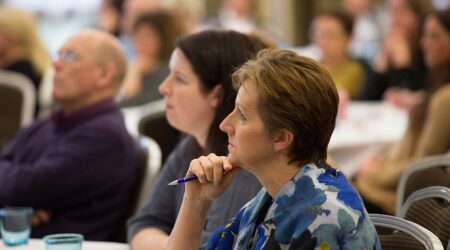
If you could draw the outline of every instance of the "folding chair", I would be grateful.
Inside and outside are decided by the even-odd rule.
[[[140,164],[137,178],[133,187],[132,194],[132,201],[125,216],[121,220],[120,224],[115,234],[114,240],[118,242],[126,242],[126,223],[129,218],[135,214],[138,209],[145,201],[148,197],[157,175],[161,166],[161,151],[159,146],[153,139],[143,136],[141,136],[137,141],[139,148]]]
[[[416,191],[410,195],[401,208],[399,213],[401,217],[418,224],[424,227],[435,234],[440,239],[442,244],[450,250],[450,188],[439,186],[434,186],[421,189]]]
[[[438,237],[428,230],[417,224],[401,218],[393,216],[381,214],[370,214],[370,217],[376,228],[380,241],[383,250],[398,249],[404,249],[413,250],[417,249],[434,250],[442,250],[444,249]]]
[[[397,189],[396,206],[396,216],[401,217],[399,213],[404,202],[408,197],[411,194],[415,191],[430,186],[441,186],[450,187],[450,174],[447,170],[448,166],[450,166],[450,154],[441,154],[439,155],[429,156],[414,163],[401,175]]]
[[[27,125],[32,122],[36,103],[35,101],[36,95],[33,83],[25,76],[19,73],[4,70],[0,70],[0,148],[7,143],[7,141],[13,137],[19,129]]]

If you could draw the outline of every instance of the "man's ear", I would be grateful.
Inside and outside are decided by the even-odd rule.
[[[106,62],[100,70],[100,78],[99,82],[101,87],[103,87],[106,85],[112,84],[113,81],[114,83],[114,79],[116,76],[117,72],[116,68],[114,64],[110,62]]]
[[[279,152],[285,150],[290,147],[294,140],[294,136],[292,132],[286,129],[282,129],[274,134],[274,148],[275,152]]]
[[[223,99],[223,88],[221,84],[217,84],[208,95],[210,100],[210,103],[213,108],[217,108],[222,101]]]

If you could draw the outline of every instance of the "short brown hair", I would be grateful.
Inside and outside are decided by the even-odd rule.
[[[327,148],[331,135],[334,130],[339,99],[335,85],[328,71],[317,62],[312,59],[298,55],[291,51],[280,49],[268,49],[260,51],[256,58],[247,62],[233,74],[234,87],[238,88],[248,79],[257,85],[259,99],[258,108],[261,118],[269,132],[273,133],[285,128],[294,134],[294,140],[289,151],[290,162],[297,162],[301,164],[312,162],[325,161],[327,154]]]

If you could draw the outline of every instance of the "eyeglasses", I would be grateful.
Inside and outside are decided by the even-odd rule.
[[[79,60],[79,57],[77,56],[73,53],[69,51],[61,50],[57,52],[57,58],[55,59],[65,62],[73,62]]]

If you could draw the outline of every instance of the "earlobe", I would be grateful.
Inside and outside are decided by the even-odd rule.
[[[283,129],[281,130],[275,134],[274,141],[274,149],[277,153],[278,152],[288,149],[291,144],[292,144],[294,140],[294,136],[292,132],[286,129]]]

